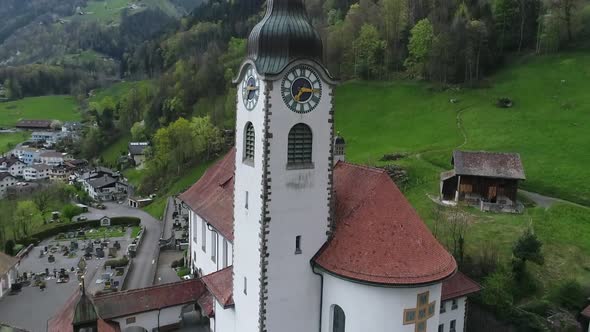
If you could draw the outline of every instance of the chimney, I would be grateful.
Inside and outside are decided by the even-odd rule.
[[[344,138],[340,135],[339,131],[335,137],[334,136],[333,147],[333,161],[335,166],[338,161],[345,161],[345,148],[346,144]]]

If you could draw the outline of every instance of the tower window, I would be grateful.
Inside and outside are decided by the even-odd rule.
[[[245,209],[248,209],[249,192],[247,190],[245,193]]]
[[[255,135],[254,128],[251,122],[247,122],[245,129],[244,138],[244,161],[252,163],[254,162],[255,140]]]
[[[312,162],[312,150],[313,136],[310,127],[303,123],[299,123],[292,127],[288,136],[288,166],[310,166]]]
[[[343,310],[340,306],[334,304],[333,309],[332,330],[332,332],[345,332],[345,314]]]
[[[244,289],[243,291],[246,296],[247,294],[247,279],[248,278],[244,277]]]
[[[301,248],[301,235],[297,235],[295,241],[295,254],[300,254],[302,253]]]

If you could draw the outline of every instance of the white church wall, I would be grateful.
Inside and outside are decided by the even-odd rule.
[[[181,321],[181,311],[183,306],[174,306],[172,307],[165,308],[159,311],[155,310],[151,311],[127,316],[114,319],[112,320],[119,323],[122,332],[128,327],[137,326],[142,327],[149,331],[156,328],[178,323]]]
[[[224,238],[221,234],[217,232],[213,226],[208,227],[206,222],[195,213],[191,212],[189,217],[190,225],[189,229],[190,233],[191,268],[195,273],[200,269],[204,275],[212,273],[231,265],[232,261],[232,243]],[[203,229],[206,235],[204,250],[203,247],[203,237],[202,239]],[[215,244],[215,249],[211,246]],[[214,251],[215,255],[211,255]],[[215,256],[215,260],[211,257]]]
[[[456,309],[453,305],[453,300],[442,301],[442,304],[445,308],[444,312],[440,314],[439,326],[440,324],[444,324],[443,332],[454,332],[450,329],[451,325],[451,321],[455,320],[455,327],[454,331],[459,332],[464,331],[464,324],[467,301],[467,297],[461,297],[456,299]]]
[[[352,332],[362,331],[381,332],[416,332],[414,324],[403,325],[404,309],[417,308],[417,295],[424,292],[429,291],[428,304],[436,300],[434,316],[427,320],[427,327],[426,332],[437,332],[438,328],[441,287],[441,283],[415,288],[388,288],[372,286],[349,281],[324,273],[324,283],[322,317],[322,331],[332,331],[332,311],[333,305],[338,305],[343,309],[345,316],[345,330]]]
[[[257,103],[253,110],[247,110],[243,102],[241,94],[241,83],[238,87],[238,94],[236,118],[236,158],[234,204],[234,224],[233,259],[234,287],[233,296],[235,304],[235,326],[239,327],[239,332],[253,332],[258,331],[260,278],[260,227],[262,208],[262,183],[263,170],[262,166],[263,150],[264,114],[263,110],[265,105],[265,82],[260,81],[260,95]],[[244,133],[247,122],[252,122],[255,134],[254,163],[244,162]],[[216,325],[223,324],[220,317],[217,317]]]
[[[310,260],[327,239],[329,208],[329,173],[333,164],[329,159],[332,140],[329,120],[331,116],[331,89],[326,82],[322,82],[322,93],[318,107],[309,113],[301,114],[289,110],[283,101],[281,93],[281,80],[273,82],[270,103],[273,107],[270,122],[272,137],[270,141],[270,157],[271,191],[269,209],[271,219],[268,238],[268,299],[266,305],[266,326],[268,331],[315,331],[319,330],[321,279],[311,271]],[[288,135],[292,127],[299,123],[305,123],[311,128],[313,136],[312,155],[313,169],[287,169]],[[295,254],[296,236],[301,236],[301,254]]]
[[[239,332],[243,331],[241,328],[237,329],[236,326],[235,315],[235,311],[233,307],[225,309],[218,303],[220,302],[215,301],[215,319],[210,320],[210,326],[211,332]],[[213,322],[211,325],[211,320]]]

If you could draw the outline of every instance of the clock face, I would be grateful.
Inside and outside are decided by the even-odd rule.
[[[319,103],[321,96],[321,82],[319,76],[311,67],[305,65],[301,65],[293,68],[286,74],[282,82],[281,91],[284,102],[292,111],[299,113],[307,113],[312,111]]]
[[[247,71],[244,79],[242,82],[242,98],[245,106],[248,110],[252,110],[256,105],[259,97],[260,87],[260,82],[258,77],[255,71],[250,67]]]

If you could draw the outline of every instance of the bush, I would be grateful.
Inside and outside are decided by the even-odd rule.
[[[182,278],[184,276],[190,274],[190,271],[188,267],[184,267],[180,268],[177,272],[177,275]]]
[[[68,221],[72,221],[70,220],[74,217],[84,212],[82,208],[75,205],[66,205],[62,210],[62,216]]]
[[[185,266],[185,263],[183,258],[176,260],[172,262],[171,267],[174,268],[181,268]]]
[[[552,289],[548,296],[548,300],[555,304],[564,308],[571,311],[580,311],[585,304],[586,300],[585,294],[589,291],[584,289],[577,281],[573,280],[567,280],[558,286]]]
[[[42,240],[59,234],[60,233],[65,233],[82,228],[89,227],[100,227],[100,220],[86,220],[88,221],[63,224],[58,224],[49,228],[33,234],[31,234],[30,239],[22,239],[18,242],[25,245],[32,243],[35,243],[30,241],[37,241],[40,239]],[[120,225],[127,225],[136,226],[140,224],[141,220],[135,217],[112,217],[111,220],[111,226]]]
[[[6,242],[4,247],[4,251],[7,255],[11,256],[14,256],[15,253],[14,252],[15,242],[11,239],[7,241]]]
[[[120,259],[117,259],[107,260],[104,265],[105,270],[107,266],[110,266],[112,268],[123,267],[128,265],[129,261],[129,260],[125,255],[124,257]]]

